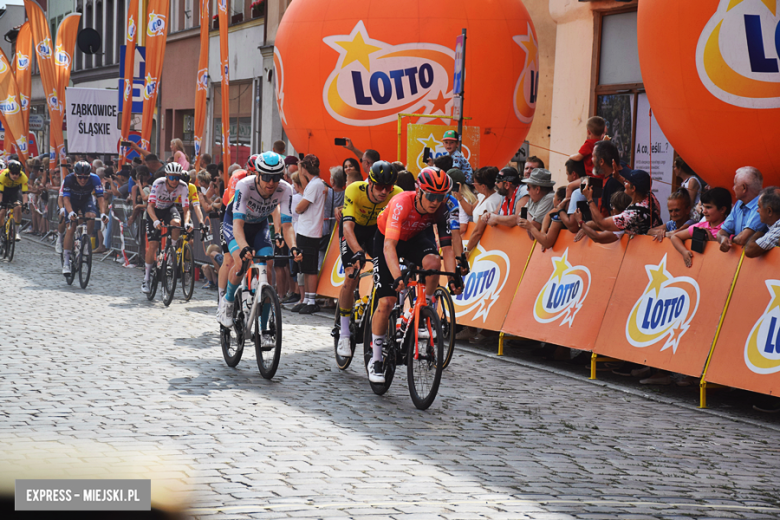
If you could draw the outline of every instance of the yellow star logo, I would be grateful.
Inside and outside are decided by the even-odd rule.
[[[773,16],[777,15],[776,14],[776,0],[761,0],[765,6],[769,9]],[[731,0],[727,8],[727,12],[728,11],[740,4],[746,0]]]
[[[422,143],[424,147],[428,148],[434,151],[439,144],[439,143],[431,133],[427,139],[418,139],[418,141]]]
[[[772,311],[775,307],[780,308],[780,285],[771,285],[772,300],[766,312],[767,314]]]
[[[530,23],[527,26],[527,31],[526,35],[516,36],[513,38],[516,43],[522,47],[526,54],[523,70],[532,65],[536,65],[538,68],[538,46],[536,41]]]
[[[649,266],[645,266],[650,279],[650,283],[646,290],[646,294],[655,289],[656,296],[657,298],[664,283],[671,278],[665,274],[665,270],[666,256],[655,269]]]
[[[436,99],[429,99],[428,102],[432,103],[433,106],[431,110],[431,114],[432,114],[438,111],[446,114],[446,106],[450,99],[444,96],[444,92],[442,90]]]
[[[342,63],[342,69],[353,62],[358,61],[370,73],[370,64],[369,55],[382,49],[366,43],[361,32],[357,32],[351,41],[337,41],[333,42],[348,51]]]
[[[557,258],[553,258],[553,262],[555,269],[550,279],[551,280],[557,277],[559,285],[562,281],[562,277],[566,271],[570,266],[567,261],[567,257],[568,249],[567,249],[562,256]]]

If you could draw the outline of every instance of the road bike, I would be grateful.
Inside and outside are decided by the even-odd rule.
[[[341,318],[338,305],[336,306],[334,324],[331,335],[334,339],[334,352],[338,368],[345,371],[350,365],[356,349],[356,345],[363,342],[364,334],[364,329],[372,302],[371,294],[361,297],[359,291],[359,282],[354,290],[354,301],[350,315],[350,347],[353,355],[349,357],[343,357],[338,354],[338,345],[341,334]],[[365,273],[359,274],[360,278],[373,275],[370,271]],[[357,270],[349,277],[353,278],[358,274]]]
[[[406,365],[409,391],[412,401],[418,409],[425,410],[433,403],[437,394],[444,365],[444,336],[440,319],[436,311],[425,303],[426,299],[424,279],[428,276],[458,276],[457,274],[433,270],[420,270],[411,262],[401,261],[407,268],[403,275],[404,286],[408,288],[393,308],[389,316],[383,354],[384,383],[370,383],[372,390],[378,395],[382,395],[390,388],[397,365]],[[373,310],[365,327],[363,343],[364,351],[364,361],[367,372],[373,356],[372,343],[372,332]],[[421,328],[424,332],[424,336],[420,337]]]
[[[191,243],[191,240],[195,231],[189,232],[185,230],[181,233],[178,247],[176,250],[176,256],[178,268],[178,274],[181,278],[182,291],[186,302],[190,300],[194,292],[195,274],[195,261]],[[199,230],[202,238],[206,235],[202,226]]]
[[[254,343],[258,369],[265,379],[272,379],[279,366],[282,343],[282,325],[281,304],[274,288],[268,283],[266,262],[270,260],[283,261],[291,256],[255,256],[252,262],[244,261],[239,276],[242,281],[235,294],[233,310],[233,326],[228,328],[220,324],[220,340],[225,362],[230,367],[236,367],[242,358],[245,341],[250,338]]]
[[[434,291],[432,307],[437,314],[441,323],[445,349],[443,363],[443,368],[446,369],[449,365],[454,352],[456,329],[456,320],[454,304],[452,297],[448,289],[440,286]]]
[[[82,289],[86,289],[90,279],[92,263],[92,242],[88,232],[87,221],[92,220],[100,222],[101,218],[90,218],[81,216],[77,222],[69,221],[68,226],[76,225],[73,238],[73,242],[71,250],[71,274],[64,274],[67,285],[71,285],[78,273],[80,285]],[[60,253],[61,267],[64,266],[64,251]]]
[[[5,218],[0,236],[0,255],[10,263],[14,257],[16,237],[16,224],[14,218],[15,205],[12,203],[0,203],[0,208],[4,208],[7,209]]]
[[[163,302],[166,307],[170,305],[174,297],[179,269],[178,268],[176,249],[174,247],[171,232],[174,229],[182,230],[185,228],[178,226],[167,226],[162,224],[160,245],[151,269],[149,285],[149,291],[147,294],[147,300],[153,301],[157,291],[157,287],[158,283],[162,282],[163,292]]]

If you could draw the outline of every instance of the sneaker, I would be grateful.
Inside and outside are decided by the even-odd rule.
[[[16,241],[19,242],[21,241],[21,238],[18,232],[16,234]]]
[[[351,337],[340,337],[338,343],[337,354],[341,357],[348,358],[352,356],[351,343]]]
[[[150,285],[149,281],[145,280],[144,280],[142,284],[142,289],[141,287],[142,292],[146,294],[150,293]]]
[[[320,309],[319,305],[315,304],[305,304],[299,311],[300,314],[312,314],[320,311]]]
[[[290,294],[286,296],[282,302],[286,304],[298,302],[300,299],[300,294],[296,293],[290,293]]]
[[[63,250],[63,246],[61,241],[58,238],[57,241],[55,243],[55,251],[57,254],[61,254]]]
[[[269,333],[263,332],[261,338],[261,346],[264,348],[272,348],[276,347],[276,340],[275,336]]]
[[[200,288],[203,289],[211,289],[212,285],[210,281],[208,281]]]
[[[236,302],[229,302],[225,299],[218,310],[217,319],[221,325],[227,328],[232,327],[234,323],[232,316],[234,304]]]
[[[291,308],[290,310],[295,313],[298,313],[307,305],[302,302],[300,302]]]
[[[62,273],[64,275],[70,275],[72,272],[72,270],[70,262],[66,262],[63,264]]]
[[[368,371],[369,381],[373,383],[383,384],[385,383],[385,379],[383,371],[383,363],[380,361],[370,362]]]

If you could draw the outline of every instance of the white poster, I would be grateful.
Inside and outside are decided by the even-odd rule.
[[[634,146],[634,169],[646,171],[651,174],[653,181],[653,191],[661,205],[661,211],[664,222],[669,221],[669,215],[667,209],[667,199],[671,192],[672,184],[674,151],[669,142],[661,130],[654,116],[650,116],[650,106],[646,93],[638,94],[637,111],[636,136]]]
[[[117,105],[118,99],[116,90],[104,89],[66,88],[66,94],[67,106],[66,111],[68,134],[68,153],[95,153],[114,154],[118,153],[118,142],[120,138],[120,133],[116,126],[118,109]]]

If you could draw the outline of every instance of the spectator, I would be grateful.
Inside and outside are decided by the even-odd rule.
[[[590,176],[596,176],[593,172],[593,160],[592,155],[595,144],[603,139],[606,127],[605,120],[601,117],[595,116],[588,119],[586,125],[587,137],[585,142],[582,146],[577,154],[570,156],[569,160],[582,161],[587,175]]]
[[[524,219],[518,216],[518,227],[525,228],[532,240],[535,239],[540,245],[543,251],[548,248],[552,247],[555,243],[560,232],[565,227],[561,221],[559,214],[566,209],[568,202],[566,198],[566,187],[561,187],[555,192],[553,200],[554,209],[546,213],[543,220],[540,228],[537,228],[532,220]]]
[[[201,171],[202,170],[206,169],[208,165],[212,164],[213,160],[211,155],[207,153],[203,153],[200,157],[198,167]]]
[[[691,212],[691,201],[688,190],[681,188],[669,195],[667,202],[667,209],[671,219],[664,225],[656,227],[650,230],[649,234],[653,236],[655,240],[662,241],[664,237],[671,237],[676,231],[683,230],[696,222],[690,218]]]
[[[447,172],[453,168],[454,163],[452,157],[448,155],[443,155],[433,159],[433,166],[437,167],[443,171]]]
[[[762,190],[759,197],[758,206],[758,212],[762,223],[768,228],[766,232],[758,231],[749,240],[745,247],[745,255],[750,258],[754,258],[762,255],[777,246],[780,239],[780,188],[773,185]]]
[[[105,166],[102,160],[98,159],[94,159],[91,164],[91,166],[92,172],[98,174],[99,169],[104,168]]]
[[[579,222],[574,216],[577,210],[577,203],[586,201],[582,191],[588,177],[585,171],[584,162],[570,159],[565,164],[568,184],[566,188],[568,193],[565,198],[569,199],[568,209],[564,212],[560,212],[558,216],[564,226],[571,232],[576,234],[579,230]]]
[[[529,199],[527,193],[527,186],[521,184],[521,180],[519,172],[511,166],[507,166],[500,170],[496,180],[496,184],[498,192],[503,198],[497,212],[488,215],[487,218],[483,215],[488,225],[494,226],[499,224],[510,227],[515,226],[517,221],[516,216],[525,205]]]
[[[631,170],[621,164],[619,152],[615,144],[610,141],[602,140],[595,144],[593,151],[593,175],[605,178],[602,194],[601,209],[602,215],[611,215],[611,210],[610,203],[612,194],[618,191],[624,191],[624,185],[617,177],[617,174],[625,178],[625,174]]]
[[[702,189],[701,183],[691,168],[685,162],[679,155],[674,161],[673,166],[673,174],[681,179],[681,187],[687,191],[691,204],[691,219],[698,220],[699,214],[695,213],[695,209],[699,203]]]
[[[361,160],[361,164],[364,172],[363,178],[367,177],[371,167],[375,162],[380,160],[380,155],[378,151],[372,149],[368,149],[364,152],[362,152],[353,145],[351,139],[346,138],[345,148],[351,151]]]
[[[202,267],[203,275],[206,281],[202,288],[205,289],[218,289],[218,276],[224,257],[219,246],[212,244],[207,247],[206,256],[211,260],[211,265],[205,264]]]
[[[737,201],[717,235],[717,239],[720,243],[720,250],[727,253],[733,244],[745,245],[755,232],[767,232],[767,227],[761,220],[758,211],[758,200],[763,184],[763,177],[760,171],[754,167],[747,166],[737,169],[734,181],[734,191]]]
[[[728,215],[732,204],[732,200],[731,193],[725,188],[716,187],[706,191],[701,194],[701,201],[703,206],[704,220],[698,223],[692,225],[685,229],[677,231],[672,235],[671,240],[675,248],[682,256],[687,267],[691,267],[692,263],[693,253],[685,247],[684,242],[693,236],[693,232],[695,228],[702,228],[708,231],[707,240],[714,240]]]
[[[280,140],[274,142],[272,149],[272,151],[278,154],[278,155],[285,156],[286,146],[285,142]]]
[[[134,169],[135,175],[135,184],[131,190],[131,200],[133,204],[133,211],[131,215],[128,219],[128,225],[132,225],[135,220],[146,210],[146,202],[148,198],[148,191],[144,191],[144,188],[149,186],[151,176],[148,168],[143,165],[139,165]]]
[[[575,242],[580,240],[586,236],[596,243],[606,244],[618,241],[624,235],[624,231],[599,231],[590,226],[582,225],[574,240]],[[612,216],[616,216],[625,211],[632,202],[632,197],[624,191],[618,191],[612,195],[610,203]],[[575,219],[579,225],[583,215],[578,211]]]
[[[350,157],[343,161],[342,166],[344,172],[347,178],[347,186],[353,182],[360,181],[364,180],[360,172],[360,162],[355,159]]]
[[[287,156],[284,161],[285,167],[285,179],[288,183],[292,183],[291,176],[294,173],[298,171],[298,158],[294,156]],[[358,166],[358,170],[359,168],[359,164],[356,160],[352,159]],[[359,176],[359,170],[358,171]]]
[[[472,167],[458,148],[458,133],[454,130],[446,130],[443,136],[442,142],[447,152],[446,157],[450,157],[452,160],[452,166],[449,168],[455,167],[461,170],[464,174],[468,184],[472,184],[473,172]],[[428,164],[432,164],[430,160]],[[446,172],[448,169],[444,169]]]
[[[290,294],[285,297],[282,303],[303,303],[304,299],[304,293],[302,289],[304,285],[304,276],[301,272],[300,263],[292,260],[289,261],[291,280]],[[297,236],[298,228],[298,221],[299,217],[298,213],[294,210],[303,198],[303,186],[300,178],[301,172],[297,171],[290,174],[294,192],[291,205],[293,209],[292,216],[293,229]]]
[[[398,178],[395,184],[400,187],[405,191],[416,191],[416,180],[414,176],[411,172],[405,170],[398,173]]]
[[[346,188],[346,176],[341,166],[335,166],[330,169],[331,179],[331,185],[328,189],[323,212],[322,235],[319,246],[318,271],[321,266],[325,257],[333,230],[341,217],[341,209],[344,203],[344,192]]]
[[[478,169],[475,173],[474,178],[474,187],[478,194],[478,201],[472,212],[472,221],[478,222],[483,213],[493,213],[497,209],[501,202],[501,195],[496,192],[496,178],[499,170],[495,167],[489,166]]]
[[[466,181],[465,174],[460,170],[455,167],[447,171],[448,175],[453,179],[453,187],[450,194],[457,200],[459,207],[459,214],[460,234],[466,231],[472,219],[473,210],[479,200],[470,189]]]
[[[171,139],[170,148],[173,153],[173,160],[181,165],[183,170],[189,170],[190,166],[189,160],[185,152],[184,147],[182,140],[178,138]]]
[[[152,177],[152,181],[165,176],[165,165],[159,161],[159,157],[155,154],[149,153],[144,156],[144,163],[151,173]]]
[[[533,170],[530,177],[521,181],[528,186],[528,191],[530,199],[527,205],[528,218],[537,229],[541,229],[542,222],[547,214],[553,207],[553,201],[554,197],[553,188],[556,182],[552,181],[552,175],[550,171],[542,168],[538,168]]]
[[[545,168],[544,162],[539,158],[535,156],[531,156],[525,161],[523,169],[523,178],[529,178],[533,170],[537,168]],[[525,191],[523,196],[525,196]]]
[[[115,180],[113,179],[112,186],[117,192],[113,192],[114,196],[129,201],[131,185],[130,184],[130,171],[122,168],[116,175]]]
[[[319,176],[319,160],[315,155],[309,154],[299,162],[301,183],[304,188],[302,200],[296,205],[295,210],[299,215],[296,243],[302,254],[301,270],[304,275],[304,302],[293,307],[291,311],[303,314],[311,314],[320,310],[315,300],[317,284],[319,249],[319,244],[322,233],[323,214],[328,187]]]
[[[649,174],[643,170],[629,171],[624,170],[623,175],[625,191],[632,199],[632,204],[627,207],[625,211],[617,215],[604,218],[599,211],[598,206],[592,197],[593,189],[589,184],[583,191],[594,219],[586,224],[605,231],[624,231],[632,235],[647,234],[650,228],[662,224],[658,205],[654,203],[651,194],[651,179]]]

